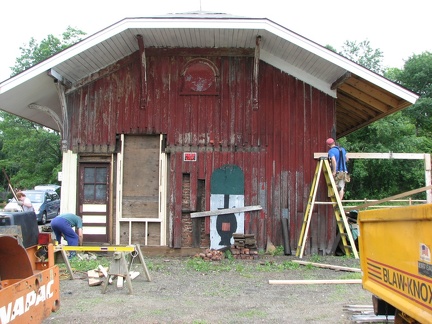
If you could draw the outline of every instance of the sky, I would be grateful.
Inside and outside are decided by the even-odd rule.
[[[32,37],[39,42],[51,34],[59,38],[68,26],[84,31],[89,36],[125,18],[132,17],[145,17],[195,11],[203,11],[224,13],[254,18],[267,18],[314,42],[324,46],[330,45],[340,52],[345,41],[356,41],[357,43],[368,40],[372,49],[380,49],[383,53],[385,67],[403,68],[404,62],[414,54],[420,54],[427,51],[432,53],[432,43],[430,17],[432,6],[432,1],[428,0],[395,1],[389,0],[365,0],[361,1],[339,0],[183,0],[78,0],[62,2],[51,0],[34,1],[24,0],[7,2],[0,12],[0,82],[9,78],[16,58],[21,56],[20,47],[27,45]]]

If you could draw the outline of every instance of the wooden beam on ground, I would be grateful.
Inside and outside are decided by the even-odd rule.
[[[214,210],[213,211],[197,212],[191,213],[191,218],[194,218],[208,216],[221,215],[225,214],[238,213],[247,212],[251,211],[262,210],[262,208],[259,204],[255,206],[250,206],[234,208],[230,208]]]
[[[404,197],[409,196],[425,191],[432,189],[432,185],[431,185],[424,187],[406,192],[382,199],[380,200],[367,203],[357,206],[346,206],[345,209],[346,211],[357,210],[365,208],[370,206],[374,206],[379,204],[393,200],[399,199]]]
[[[269,280],[269,284],[288,285],[296,285],[301,284],[305,285],[316,284],[361,284],[363,280],[359,279],[336,279],[334,280]]]
[[[294,263],[297,263],[303,265],[311,265],[316,267],[325,268],[336,270],[344,271],[357,272],[361,272],[361,269],[357,268],[346,267],[342,266],[331,265],[319,263],[310,262],[297,260],[293,260]]]

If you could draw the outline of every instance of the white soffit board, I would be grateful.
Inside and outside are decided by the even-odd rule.
[[[330,89],[329,84],[320,79],[316,78],[309,74],[305,73],[305,71],[300,69],[277,57],[261,49],[260,54],[260,59],[277,68],[308,84],[313,85],[317,89],[335,98],[337,97],[337,91]]]
[[[305,38],[267,19],[258,19],[254,18],[244,19],[214,19],[204,18],[200,19],[180,18],[127,18],[92,35],[71,47],[40,63],[33,68],[27,70],[14,77],[3,82],[0,86],[0,94],[45,72],[54,66],[61,63],[106,40],[128,29],[134,28],[139,29],[175,28],[180,29],[184,28],[203,29],[246,29],[265,30],[314,54],[332,63],[341,68],[353,73],[366,80],[412,103],[416,101],[418,96],[381,76]],[[319,89],[334,96],[329,88],[328,84],[324,87],[325,83],[313,77],[309,78],[302,72],[270,53],[263,51],[262,58],[286,71],[304,81],[309,82]]]

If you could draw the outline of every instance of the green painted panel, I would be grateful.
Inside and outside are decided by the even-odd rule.
[[[225,165],[220,168],[213,171],[211,178],[211,194],[241,195],[244,195],[244,175],[242,171],[238,166],[234,165]]]

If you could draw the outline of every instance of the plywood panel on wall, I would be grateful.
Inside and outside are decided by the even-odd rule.
[[[125,136],[124,151],[123,181],[122,214],[122,218],[158,218],[159,184],[159,136]]]

